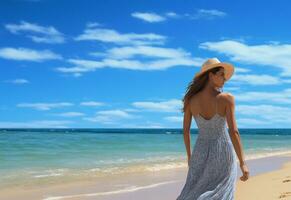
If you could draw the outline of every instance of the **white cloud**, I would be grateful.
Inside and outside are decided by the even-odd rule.
[[[92,52],[90,53],[89,54],[96,57],[103,57],[107,56],[107,54],[103,52]]]
[[[190,52],[185,51],[181,48],[165,48],[152,46],[148,45],[157,42],[163,44],[166,37],[154,34],[137,34],[133,33],[125,34],[121,34],[114,30],[97,28],[92,29],[87,27],[84,34],[76,37],[76,40],[95,40],[105,42],[109,42],[121,45],[128,45],[121,47],[114,47],[103,52],[91,52],[90,55],[97,56],[101,60],[75,59],[68,59],[67,62],[74,64],[73,66],[60,66],[55,68],[56,71],[68,74],[71,74],[77,78],[86,72],[91,72],[105,67],[126,69],[133,70],[142,70],[146,71],[159,70],[165,70],[172,67],[179,66],[201,66],[205,59],[197,57],[192,57]],[[241,71],[248,71],[245,69],[241,69]],[[168,13],[169,15],[173,15],[173,13]]]
[[[165,16],[169,17],[170,18],[178,18],[181,16],[174,12],[168,12],[164,14],[166,15]]]
[[[4,48],[1,48],[0,51],[0,57],[4,58],[5,59],[18,60],[27,61],[31,61],[40,62],[46,60],[58,59],[62,59],[62,56],[59,55],[54,53],[49,50],[45,50],[39,51],[31,49],[23,48],[15,48],[8,47]]]
[[[78,67],[79,66],[75,67],[59,67],[54,70],[65,73],[67,73],[77,74],[78,77],[81,73],[85,72],[94,71],[97,67],[96,68],[92,68],[85,66]]]
[[[242,73],[246,73],[251,71],[251,70],[246,68],[238,67],[235,66],[235,72]]]
[[[5,27],[9,31],[14,34],[18,34],[22,32],[28,33],[25,36],[31,38],[34,42],[41,43],[64,43],[65,41],[63,34],[58,31],[58,30],[51,26],[46,27],[24,21],[21,21],[20,24],[6,24]]]
[[[133,106],[139,108],[140,108],[146,111],[161,112],[180,112],[180,110],[182,107],[182,101],[180,100],[175,99],[171,99],[167,101],[153,102],[147,102],[149,101],[141,102],[136,102],[132,103]]]
[[[264,126],[271,125],[273,124],[269,124],[271,123],[263,119],[261,120],[252,118],[245,117],[237,119],[237,123],[240,128],[243,127],[249,127],[255,125],[255,126],[262,125]]]
[[[161,59],[153,61],[143,62],[136,60],[122,60],[108,59],[104,59],[102,62],[89,60],[79,60],[71,59],[70,62],[74,63],[78,63],[80,64],[74,67],[59,67],[54,70],[59,71],[65,73],[82,73],[92,71],[94,71],[99,68],[109,67],[112,68],[117,68],[135,70],[149,71],[158,70],[164,70],[171,67],[178,66],[188,66],[192,67],[196,66],[200,66],[202,59],[200,58],[192,58],[194,59],[188,58],[173,58],[169,59]]]
[[[291,83],[291,79],[282,79],[280,80],[284,83]]]
[[[167,116],[169,117],[164,117],[165,120],[172,122],[183,122],[183,117],[175,116]]]
[[[287,103],[290,104],[291,102],[291,90],[289,89],[288,91],[286,90],[280,94],[282,92],[250,92],[238,94],[234,95],[237,101],[243,101],[249,104],[240,104],[236,105],[235,112],[237,117],[236,118],[238,127],[244,127],[248,128],[252,127],[257,128],[274,128],[290,127],[291,119],[291,110],[290,106],[274,105],[274,103],[278,103],[283,104]]]
[[[118,68],[134,70],[142,70],[146,71],[159,70],[164,70],[172,67],[179,66],[191,66],[189,67],[201,66],[205,59],[191,56],[191,53],[186,51],[181,48],[176,49],[172,48],[165,48],[149,46],[137,46],[131,47],[127,46],[125,47],[115,48],[109,49],[105,54],[104,52],[105,57],[103,60],[97,61],[91,60],[73,59],[69,59],[68,62],[76,65],[72,67],[59,67],[54,70],[59,71],[65,73],[82,73],[92,71],[96,71],[94,70],[107,67],[114,68]],[[140,61],[138,56],[142,56],[144,60]]]
[[[25,84],[29,83],[29,81],[25,79],[15,79],[13,80],[8,80],[4,81],[4,82],[16,84]]]
[[[105,54],[106,56],[110,58],[121,59],[127,58],[125,59],[131,58],[135,56],[151,57],[166,58],[181,58],[190,57],[191,53],[190,52],[186,52],[184,49],[180,48],[174,49],[176,48],[153,47],[155,46],[125,46],[123,47],[117,47],[109,49]]]
[[[246,74],[240,75],[234,74],[231,79],[232,82],[236,84],[245,83],[243,84],[256,85],[277,85],[282,83],[278,77],[276,77],[268,75],[264,75]]]
[[[268,67],[274,67],[281,70],[280,76],[286,76],[291,77],[291,44],[272,44],[252,45],[248,45],[240,42],[229,40],[224,41],[214,42],[205,42],[200,44],[199,47],[203,49],[214,51],[229,56],[232,61],[239,62],[250,65],[258,65]]]
[[[264,92],[256,91],[244,92],[236,94],[235,93],[235,98],[239,101],[248,102],[252,102],[256,103],[260,102],[265,103],[267,102],[281,104],[291,104],[291,89],[288,88],[281,91],[272,91]]]
[[[117,109],[113,110],[105,110],[96,112],[96,116],[92,117],[87,117],[82,119],[85,120],[93,122],[96,122],[104,124],[115,124],[119,123],[120,120],[127,119],[135,119],[140,116],[137,116],[130,114],[127,112],[123,110]]]
[[[93,69],[91,70],[98,68],[103,68],[105,66],[103,62],[101,61],[88,60],[76,59],[69,59],[68,62],[76,65],[82,67],[86,68],[86,70],[88,70]]]
[[[268,124],[273,126],[279,123],[283,123],[290,124],[291,122],[291,108],[284,106],[279,106],[264,104],[258,104],[256,105],[238,105],[236,109],[237,112],[241,115],[242,115],[242,119],[245,116],[252,116],[252,118],[257,120],[266,121],[268,122]]]
[[[65,117],[75,117],[84,116],[85,114],[84,113],[76,112],[67,112],[63,113],[57,114],[58,116]]]
[[[123,111],[130,112],[141,112],[139,109],[127,108],[122,110],[125,110]]]
[[[110,110],[98,111],[97,114],[109,116],[114,117],[127,118],[131,118],[132,116],[132,115],[127,113],[127,112],[121,110],[115,109],[117,110]]]
[[[225,12],[215,9],[200,9],[195,13],[185,13],[179,14],[175,12],[172,11],[164,13],[165,14],[159,14],[152,12],[135,12],[131,14],[131,16],[145,21],[151,23],[155,23],[164,21],[170,19],[168,18],[178,19],[182,19],[184,18],[192,20],[207,19],[212,19],[225,17],[227,15]]]
[[[90,28],[99,27],[103,25],[97,22],[88,22],[86,25],[86,27]]]
[[[125,44],[134,45],[139,45],[160,44],[164,44],[166,37],[164,36],[152,33],[141,34],[133,33],[129,33],[123,34],[111,29],[93,28],[86,27],[88,28],[84,30],[84,33],[76,37],[75,40],[79,41],[86,40],[90,40],[103,42],[108,43],[112,43],[120,45],[127,45]]]
[[[38,121],[34,121],[18,122],[4,121],[0,121],[0,128],[69,128],[65,125],[69,124],[74,123],[70,121],[58,120],[60,121],[54,120],[40,120]]]
[[[165,21],[166,19],[166,18],[162,16],[152,12],[135,12],[131,14],[131,16],[145,21],[148,22],[152,23]]]
[[[225,17],[227,14],[224,12],[214,9],[199,9],[194,15],[190,15],[190,18],[193,19],[211,19],[219,17]]]
[[[81,102],[80,105],[83,106],[90,106],[94,107],[98,106],[102,106],[105,104],[102,102],[91,101],[87,101],[85,102]]]
[[[117,124],[119,123],[113,120],[113,119],[108,116],[96,116],[92,117],[84,117],[83,120],[87,121],[100,123],[103,124],[112,125]]]
[[[43,111],[47,110],[51,110],[53,108],[59,108],[64,107],[73,106],[74,104],[66,102],[60,102],[58,103],[23,103],[17,104],[17,107],[21,107],[32,108],[38,110],[43,110]]]
[[[234,90],[235,91],[239,91],[240,89],[240,87],[226,86],[228,87],[224,87],[222,88],[226,91],[229,90],[233,91]]]

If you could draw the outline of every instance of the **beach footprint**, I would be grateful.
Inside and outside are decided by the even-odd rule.
[[[288,182],[290,182],[291,180],[291,179],[286,179],[282,181],[283,183]],[[286,178],[290,177],[291,176],[286,176]]]
[[[279,200],[281,198],[290,197],[291,197],[291,192],[286,192],[282,193],[279,197]],[[290,198],[288,198],[288,199],[289,199]]]

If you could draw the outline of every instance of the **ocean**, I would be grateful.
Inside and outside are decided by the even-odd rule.
[[[98,177],[104,177],[114,175],[148,171],[153,172],[175,168],[186,167],[186,152],[183,138],[182,129],[0,129],[0,187],[41,185],[62,183],[83,180],[98,180]],[[275,155],[279,155],[291,152],[291,129],[239,129],[246,160],[270,156]],[[197,129],[191,129],[191,151],[196,141],[198,131]]]

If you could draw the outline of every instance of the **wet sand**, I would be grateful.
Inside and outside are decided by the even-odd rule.
[[[187,168],[183,168],[150,172],[144,172],[136,174],[118,175],[108,177],[100,178],[95,181],[85,181],[60,185],[25,187],[11,187],[7,189],[0,189],[0,199],[19,200],[31,200],[38,199],[47,200],[66,199],[75,200],[79,199],[90,200],[140,200],[175,200],[182,188],[185,182],[187,173]],[[239,167],[236,187],[235,200],[241,200],[280,199],[284,200],[291,199],[291,153],[286,155],[274,156],[263,158],[248,160],[246,161],[250,172],[250,177],[248,181],[244,182],[239,179],[242,174]]]

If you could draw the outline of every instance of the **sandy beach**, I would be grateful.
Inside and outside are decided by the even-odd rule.
[[[154,200],[174,200],[183,186],[187,172],[186,168],[180,168],[178,169],[157,171],[155,172],[147,172],[136,174],[131,174],[120,176],[114,176],[101,178],[95,181],[85,181],[61,185],[26,187],[12,187],[0,190],[0,199],[19,200],[26,200],[40,199],[45,200],[68,199],[76,200],[78,199],[117,200],[131,200],[140,199],[145,200],[149,199]],[[284,200],[291,199],[291,153],[279,156],[274,156],[249,160],[246,161],[250,171],[250,177],[248,181],[244,182],[240,181],[241,171],[239,171],[235,197],[236,200],[271,200],[280,199]]]
[[[276,200],[274,199],[291,200],[291,162],[287,162],[283,164],[281,169],[273,171],[267,172],[251,177],[247,182],[237,181],[235,199],[238,200],[246,200],[244,199],[253,200]]]

